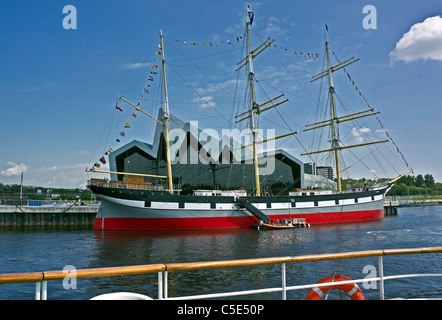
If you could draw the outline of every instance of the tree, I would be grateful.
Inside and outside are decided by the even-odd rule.
[[[425,187],[425,181],[422,175],[420,174],[416,176],[415,181],[415,185],[418,187]]]
[[[430,174],[426,174],[424,177],[425,184],[427,188],[433,188],[434,186],[435,181],[434,180],[433,176]]]

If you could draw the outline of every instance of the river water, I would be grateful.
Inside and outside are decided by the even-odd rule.
[[[188,262],[303,255],[368,250],[442,246],[442,207],[400,207],[398,215],[385,218],[378,222],[320,226],[292,230],[260,231],[249,229],[205,231],[94,231],[89,228],[62,229],[44,228],[11,229],[5,228],[0,230],[0,273],[28,272],[61,270],[69,264],[77,269],[161,263]],[[269,266],[245,267],[234,269],[216,269],[200,271],[169,272],[169,297],[254,289],[281,286],[281,265]],[[138,292],[157,299],[157,274],[135,276],[77,279],[76,289],[65,289],[61,281],[48,281],[48,299],[89,299],[100,294],[118,291]],[[287,264],[287,286],[313,283],[332,273],[343,274],[353,279],[366,277],[365,266],[376,273],[378,265],[377,257],[346,260]],[[442,278],[415,278],[387,281],[385,285],[385,298],[427,298],[442,297]],[[390,256],[384,257],[384,275],[418,273],[442,273],[442,254],[419,255]],[[0,300],[25,300],[34,298],[35,285],[31,283],[0,285]],[[367,301],[379,299],[379,290],[360,286]],[[236,299],[281,299],[281,293],[237,297]],[[305,299],[308,290],[287,292],[287,299]]]

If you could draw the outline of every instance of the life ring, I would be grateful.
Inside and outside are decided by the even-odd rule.
[[[365,300],[361,290],[356,283],[350,283],[346,284],[329,286],[316,287],[311,289],[308,294],[306,300],[321,300],[324,294],[325,294],[330,290],[338,289],[343,291],[347,293],[352,300]],[[337,274],[335,275],[330,275],[323,278],[318,281],[317,284],[324,283],[332,282],[347,281],[352,280],[351,278],[341,275]]]

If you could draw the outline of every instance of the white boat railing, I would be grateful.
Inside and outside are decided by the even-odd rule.
[[[339,253],[296,256],[218,261],[186,263],[158,264],[118,267],[75,270],[75,278],[107,277],[154,273],[158,273],[158,300],[187,300],[220,298],[276,292],[281,292],[282,301],[287,299],[287,291],[307,289],[318,287],[348,284],[353,283],[379,282],[379,300],[385,300],[384,289],[385,281],[397,279],[424,277],[442,277],[442,273],[420,274],[411,274],[384,276],[383,267],[383,257],[392,255],[419,254],[442,253],[442,247],[430,247],[426,248],[396,249],[363,251]],[[263,265],[272,265],[281,264],[281,286],[278,287],[198,295],[174,297],[168,297],[168,272],[173,272],[220,268],[228,268]],[[354,279],[346,281],[307,284],[303,285],[287,286],[286,265],[292,263],[332,260],[349,259],[378,256],[378,277],[366,277],[362,279]],[[0,284],[12,283],[35,282],[35,300],[47,300],[47,282],[54,280],[64,280],[67,276],[66,271],[52,271],[5,274],[0,274]]]

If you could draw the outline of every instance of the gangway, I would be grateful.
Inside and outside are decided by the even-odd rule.
[[[244,201],[240,201],[243,199],[239,199],[239,205],[240,207],[245,209],[251,213],[259,219],[265,223],[269,223],[270,222],[270,218],[255,206],[252,203]]]

